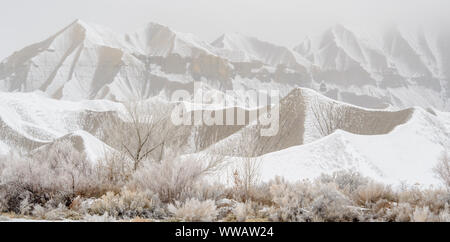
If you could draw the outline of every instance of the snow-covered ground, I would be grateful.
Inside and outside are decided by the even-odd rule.
[[[435,116],[420,108],[415,108],[413,115],[407,123],[398,126],[388,134],[378,135],[358,135],[339,130],[328,136],[309,143],[266,154],[257,158],[261,168],[261,180],[267,181],[279,176],[291,181],[306,179],[313,179],[324,173],[329,174],[335,171],[344,170],[350,170],[357,171],[364,175],[385,183],[398,185],[402,183],[427,185],[438,185],[439,183],[432,170],[442,153],[450,143],[450,129],[449,114],[440,112]],[[234,169],[244,160],[238,158],[230,158],[231,163],[223,174],[232,174]],[[220,179],[224,182],[229,182],[229,177],[224,176]]]

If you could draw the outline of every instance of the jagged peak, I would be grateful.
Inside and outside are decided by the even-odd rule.
[[[105,39],[114,39],[118,40],[121,39],[121,36],[108,28],[100,25],[89,23],[85,21],[80,19],[76,19],[71,23],[53,36],[54,37],[58,36],[68,31],[72,31],[75,29],[80,30],[83,32],[85,40],[87,38],[94,42],[101,42],[98,44],[106,44],[103,42],[111,42],[109,41],[105,41]]]
[[[218,48],[225,48],[227,43],[232,44],[236,46],[245,46],[246,44],[257,43],[270,46],[277,48],[289,50],[287,47],[279,45],[273,43],[268,41],[262,40],[256,37],[248,35],[238,32],[228,32],[230,33],[225,33],[223,34],[217,39],[210,44]]]
[[[80,19],[76,19],[60,31],[59,33],[61,33],[69,29],[74,28],[80,28],[85,30],[86,31],[93,31],[97,29],[106,29],[106,27],[101,26],[94,24],[92,24]]]

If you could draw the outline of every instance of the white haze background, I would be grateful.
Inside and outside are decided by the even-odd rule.
[[[222,34],[230,32],[239,32],[288,47],[292,47],[302,41],[305,36],[318,33],[336,23],[347,25],[360,29],[364,32],[383,25],[392,23],[417,25],[429,22],[439,22],[439,26],[447,26],[450,22],[450,1],[445,0],[304,0],[155,0],[5,0],[0,1],[0,60],[25,46],[43,40],[76,19],[80,19],[108,27],[118,32],[128,32],[137,28],[148,22],[157,22],[182,32],[190,32],[207,41],[212,41]]]

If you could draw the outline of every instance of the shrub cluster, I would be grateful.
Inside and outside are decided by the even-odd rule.
[[[119,155],[109,155],[93,165],[84,155],[67,142],[61,141],[39,149],[30,154],[22,154],[14,153],[0,158],[0,208],[1,212],[33,219],[61,220],[111,221],[124,220],[181,221],[373,221],[450,221],[450,191],[443,188],[434,188],[424,189],[414,186],[406,186],[394,188],[377,182],[350,171],[343,171],[321,176],[314,180],[300,180],[296,182],[289,182],[279,177],[269,182],[261,182],[256,179],[246,182],[247,177],[234,175],[234,185],[228,186],[207,181],[204,176],[210,172],[219,163],[217,159],[202,162],[188,158],[164,159],[159,162],[147,161],[134,171],[132,164]],[[246,172],[255,178],[257,174]],[[257,168],[250,171],[257,172]]]

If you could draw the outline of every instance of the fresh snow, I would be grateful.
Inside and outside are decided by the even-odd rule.
[[[381,135],[358,135],[339,130],[330,135],[318,140],[305,144],[266,154],[257,158],[261,165],[262,181],[268,181],[279,176],[291,181],[306,179],[313,179],[323,174],[329,174],[335,171],[346,170],[357,171],[364,175],[385,183],[398,185],[402,183],[424,185],[424,186],[440,184],[432,170],[444,150],[450,143],[450,125],[448,113],[440,113],[436,117],[421,108],[416,108],[412,118],[405,124],[397,126],[394,130],[387,134]],[[226,174],[232,174],[232,170],[243,160],[239,158],[231,158],[231,164],[226,169]],[[224,177],[223,182],[227,182]]]
[[[33,93],[10,93],[0,92],[0,121],[6,125],[4,128],[9,128],[16,132],[16,134],[20,136],[36,142],[47,143],[81,129],[83,125],[79,121],[83,114],[87,112],[105,112],[110,111],[117,112],[120,118],[126,118],[125,113],[125,109],[122,104],[117,103],[105,100],[90,100],[75,102],[51,99],[37,92]],[[0,140],[0,150],[3,154],[11,148],[6,145],[7,140]],[[8,139],[8,136],[3,138]]]
[[[221,56],[234,62],[246,62],[257,61],[274,66],[281,64],[290,65],[295,63],[296,59],[293,53],[285,47],[275,45],[258,39],[254,37],[246,36],[239,33],[222,34],[222,36],[211,44],[218,49],[216,51],[220,57]]]

